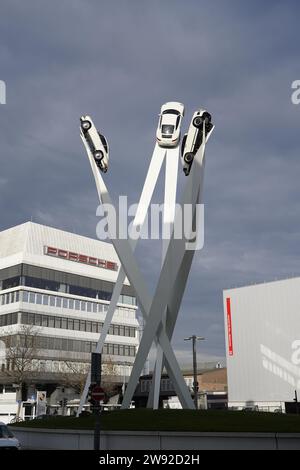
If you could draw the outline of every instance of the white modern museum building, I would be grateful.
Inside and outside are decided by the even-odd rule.
[[[8,421],[15,412],[16,402],[16,390],[11,382],[15,365],[5,354],[4,348],[9,343],[11,347],[27,340],[22,337],[23,325],[31,325],[35,333],[38,353],[28,391],[28,399],[34,401],[37,390],[46,390],[48,398],[52,393],[52,402],[61,398],[56,388],[61,389],[61,378],[69,371],[83,370],[90,363],[91,353],[96,347],[120,266],[119,260],[111,244],[30,222],[0,232],[0,338],[2,347],[0,385],[0,420]],[[102,362],[108,364],[107,373],[113,375],[112,380],[124,385],[128,380],[138,347],[140,334],[136,303],[133,290],[126,279],[122,290],[122,294],[104,345]]]
[[[223,293],[228,383],[228,406],[240,409],[244,408],[257,409],[264,411],[285,411],[285,402],[293,402],[296,393],[300,402],[300,277],[226,290]]]

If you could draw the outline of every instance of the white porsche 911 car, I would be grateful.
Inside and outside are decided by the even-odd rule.
[[[194,113],[189,127],[188,133],[184,135],[182,142],[181,149],[181,155],[183,159],[183,170],[186,176],[189,175],[192,164],[196,153],[199,149],[202,143],[203,137],[203,123],[205,123],[205,137],[207,142],[215,126],[211,122],[211,116],[206,110],[200,109]]]
[[[85,115],[80,118],[81,128],[84,137],[94,157],[96,163],[102,172],[106,173],[108,169],[109,155],[109,146],[105,136],[98,132],[90,116]]]
[[[184,115],[184,105],[178,102],[169,102],[162,105],[161,110],[159,117],[159,121],[157,130],[156,134],[156,138],[158,143],[161,147],[174,147],[178,145],[180,138],[180,131],[182,119]]]

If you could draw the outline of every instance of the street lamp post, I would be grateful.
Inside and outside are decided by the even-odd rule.
[[[205,340],[205,338],[199,336],[193,335],[183,340],[187,341],[192,340],[193,358],[193,380],[194,400],[195,408],[198,409],[198,397],[197,376],[197,367],[196,346],[196,341],[199,340]]]

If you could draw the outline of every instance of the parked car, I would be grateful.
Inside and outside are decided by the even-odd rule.
[[[182,119],[184,115],[184,105],[180,103],[176,102],[169,102],[162,105],[161,110],[159,117],[159,121],[157,130],[156,134],[156,138],[158,143],[161,147],[176,147],[180,140],[180,132]]]
[[[183,170],[186,176],[189,175],[194,158],[202,143],[203,137],[203,124],[205,124],[205,131],[206,143],[209,138],[213,130],[214,126],[211,122],[211,116],[206,110],[200,109],[194,113],[187,134],[185,134],[182,140],[181,151],[181,155],[183,159]]]
[[[106,173],[108,169],[109,155],[109,146],[107,140],[104,135],[98,132],[90,116],[85,115],[80,118],[81,128],[82,133],[94,157],[96,163],[102,172]]]
[[[7,425],[2,422],[0,422],[0,450],[20,450],[20,444],[18,440],[13,434],[11,430],[7,427]]]

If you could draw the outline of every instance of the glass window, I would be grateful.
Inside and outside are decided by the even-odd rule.
[[[35,317],[35,325],[40,326],[41,326],[42,319],[40,314],[36,314]]]
[[[63,338],[62,341],[62,350],[67,351],[68,349],[68,340]]]
[[[86,302],[82,301],[81,302],[81,311],[86,311]]]
[[[28,324],[28,314],[25,312],[23,312],[21,316],[21,323],[26,324]]]
[[[120,325],[119,330],[120,337],[121,336],[125,336],[125,330],[124,326]]]
[[[95,332],[96,334],[97,330],[97,323],[96,322],[92,322],[92,332]]]
[[[113,355],[113,344],[109,344],[108,347],[108,354]]]
[[[47,295],[43,295],[43,305],[48,305],[49,300],[49,296]]]
[[[15,302],[19,302],[20,293],[21,292],[17,291],[15,293]]]
[[[66,318],[62,318],[61,321],[61,328],[64,329],[68,329],[68,322]],[[72,329],[71,327],[70,329]]]
[[[18,315],[15,311],[15,313],[12,313],[11,316],[11,320],[12,324],[14,324],[18,323]]]
[[[71,318],[67,319],[67,329],[73,330],[74,328],[74,323],[73,319],[69,319]]]
[[[61,297],[57,297],[56,300],[56,305],[57,307],[61,307],[62,303],[62,298]]]
[[[68,299],[67,298],[63,298],[63,308],[68,308]]]
[[[87,312],[91,312],[92,310],[92,306],[91,302],[87,302]]]
[[[85,321],[81,320],[80,323],[80,331],[85,331],[86,329]]]
[[[59,317],[55,317],[55,328],[61,328],[61,318]]]
[[[48,319],[48,327],[54,328],[55,324],[54,326],[54,317],[49,316]]]
[[[165,114],[171,114],[178,115],[180,114],[179,111],[178,111],[174,109],[170,109],[163,111],[163,114],[162,112],[163,116]]]
[[[119,353],[119,349],[118,345],[114,344],[113,347],[113,353],[114,355],[118,355]]]
[[[124,346],[123,345],[119,345],[119,355],[123,356],[124,354]]]
[[[22,301],[24,302],[28,302],[29,300],[29,293],[26,291],[22,291]]]
[[[120,334],[120,326],[118,325],[114,325],[114,334],[119,336]]]
[[[42,304],[42,295],[40,294],[36,294],[36,303],[38,304]]]
[[[92,323],[90,321],[86,321],[86,330],[87,332],[91,332],[92,330]]]
[[[85,351],[86,353],[90,353],[91,351],[91,343],[89,342],[85,342]]]
[[[171,135],[174,131],[174,126],[172,125],[163,125],[161,130],[162,132],[162,134]]]
[[[42,315],[42,325],[43,327],[47,327],[48,325],[48,316],[44,315]]]
[[[99,322],[97,324],[97,332],[100,333],[101,333],[103,324]]]
[[[74,320],[74,330],[79,330],[79,320]]]
[[[129,356],[129,346],[124,346],[124,354],[125,356]]]
[[[108,333],[108,334],[113,335],[114,333],[114,328],[112,324],[109,328]]]
[[[35,324],[35,315],[32,313],[28,313],[28,324],[33,325]]]
[[[93,312],[95,312],[96,314],[97,310],[97,304],[95,303],[93,303]]]
[[[126,325],[124,329],[125,331],[125,336],[130,336],[129,329],[128,325],[127,327]]]
[[[135,328],[131,327],[130,328],[130,335],[131,337],[135,337]]]
[[[74,300],[73,299],[69,299],[69,309],[74,309]]]
[[[35,303],[35,293],[31,292],[29,294],[29,302],[31,303]]]
[[[76,310],[80,310],[80,301],[79,300],[75,300],[75,308]]]
[[[55,300],[56,300],[55,296],[50,296],[50,306],[55,306]]]

